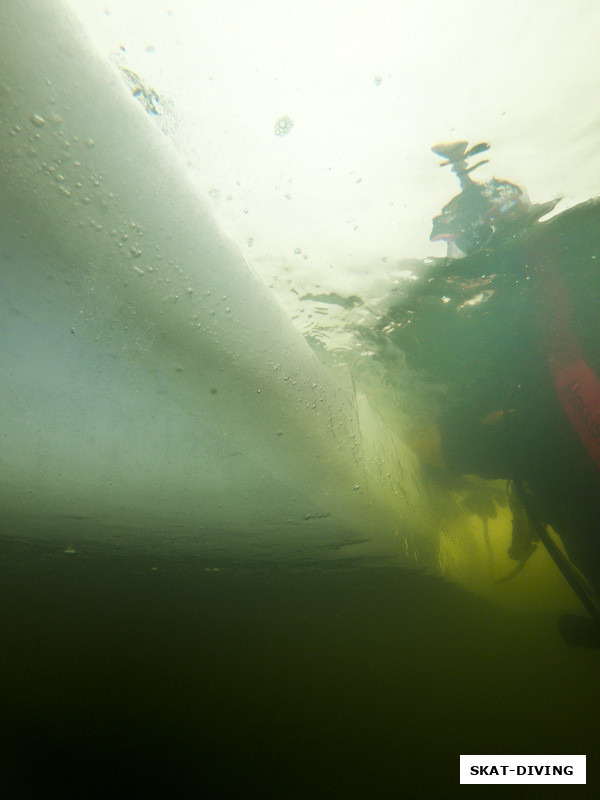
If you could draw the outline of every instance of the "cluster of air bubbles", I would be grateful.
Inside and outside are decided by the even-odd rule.
[[[285,115],[278,118],[275,123],[274,127],[274,131],[275,135],[282,137],[288,135],[294,126],[294,122],[289,116]]]

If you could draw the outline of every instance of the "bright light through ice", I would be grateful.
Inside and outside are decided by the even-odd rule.
[[[501,3],[368,0],[265,1],[251,4],[244,0],[70,0],[103,51],[140,75],[166,101],[174,120],[172,136],[202,191],[212,196],[216,213],[229,234],[242,245],[253,268],[269,277],[286,268],[296,281],[351,292],[377,285],[399,259],[443,254],[442,245],[428,242],[432,218],[458,189],[454,176],[439,169],[430,148],[435,142],[460,138],[492,142],[490,172],[524,186],[535,203],[566,195],[560,209],[599,193],[597,32],[600,28],[600,5],[594,0],[506,0]]]

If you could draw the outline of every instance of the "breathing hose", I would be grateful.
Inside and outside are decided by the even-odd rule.
[[[515,451],[513,424],[516,413],[512,402],[521,387],[517,385],[510,394],[503,416],[506,424],[509,445],[508,450],[512,477],[519,501],[525,510],[537,535],[542,542],[560,571],[597,625],[600,626],[600,605],[592,590],[552,538],[545,523],[541,519],[537,511],[533,506],[524,486],[523,479],[517,461],[514,457]]]

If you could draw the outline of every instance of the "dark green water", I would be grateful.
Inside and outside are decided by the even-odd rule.
[[[137,556],[94,545],[69,554],[58,536],[51,543],[1,542],[0,793],[1,798],[112,798],[119,797],[220,798],[357,798],[447,796],[468,791],[458,785],[459,753],[588,754],[588,786],[577,790],[591,795],[599,777],[600,735],[598,731],[600,651],[570,649],[556,633],[557,614],[531,615],[505,612],[437,578],[393,568],[363,564],[339,567],[220,563],[164,552]],[[517,787],[507,787],[506,794],[516,796]]]

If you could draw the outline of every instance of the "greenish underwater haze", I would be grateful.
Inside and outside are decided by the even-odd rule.
[[[258,564],[185,558],[161,551],[125,555],[100,546],[73,552],[56,529],[48,542],[3,541],[1,567],[2,682],[0,687],[2,796],[9,798],[62,798],[146,797],[335,798],[458,796],[459,753],[587,753],[589,797],[598,778],[597,688],[598,652],[568,648],[556,633],[556,613],[527,612],[527,594],[519,611],[503,609],[437,578],[382,565]],[[545,786],[546,797],[565,790]],[[521,797],[514,786],[505,793]]]

